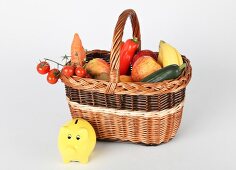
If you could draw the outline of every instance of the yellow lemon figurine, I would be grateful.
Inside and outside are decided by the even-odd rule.
[[[65,163],[69,163],[71,161],[79,161],[80,163],[84,163],[84,164],[88,162],[88,159],[94,148],[96,144],[96,135],[94,130],[90,123],[83,119],[79,118],[72,120],[68,122],[62,127],[61,128],[59,133],[58,144],[59,150]]]

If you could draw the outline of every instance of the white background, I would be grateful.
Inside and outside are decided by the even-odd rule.
[[[56,0],[42,0],[38,1],[26,0],[0,0],[0,55],[1,59],[0,74],[0,136],[0,170],[16,169],[20,170],[37,169],[42,170],[75,169],[101,169],[105,170],[138,169],[186,170],[201,169],[236,169],[235,159],[236,155],[236,139],[235,135],[236,125],[235,99],[236,93],[235,87],[236,61],[236,23],[235,0],[199,0],[195,1],[183,0],[174,1],[168,0],[161,1],[139,0],[83,1],[75,0],[62,1]],[[86,49],[110,49],[113,32],[119,14],[126,8],[133,8],[137,13],[140,21],[143,49],[149,49],[157,51],[159,42],[162,39],[170,43],[190,59],[193,67],[193,77],[187,89],[185,106],[181,126],[175,138],[168,143],[153,147],[149,147],[127,143],[116,143],[98,142],[89,163],[85,165],[78,163],[63,164],[57,148],[57,139],[59,128],[66,121],[70,119],[69,111],[65,96],[63,84],[49,85],[46,81],[46,77],[38,75],[35,69],[38,60],[47,57],[59,61],[61,56],[70,52],[70,46],[74,32],[78,32]],[[130,24],[127,23],[125,39],[131,36]]]

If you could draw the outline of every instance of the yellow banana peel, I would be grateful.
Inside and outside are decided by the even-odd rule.
[[[182,58],[180,54],[174,47],[167,43],[163,41],[160,41],[159,49],[158,62],[164,67],[165,67],[169,65],[175,64],[179,65],[179,66],[183,64],[183,62]]]
[[[177,54],[179,66],[181,66],[183,64],[183,60],[181,54],[177,51],[179,50],[175,49]]]

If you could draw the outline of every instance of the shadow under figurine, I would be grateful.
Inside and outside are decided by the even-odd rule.
[[[88,159],[94,148],[96,144],[96,135],[94,130],[90,123],[83,119],[79,118],[75,119],[73,119],[65,124],[64,126],[60,128],[58,143],[59,150],[62,156],[64,163],[68,163],[72,161],[79,161],[79,162],[84,164],[88,162]]]

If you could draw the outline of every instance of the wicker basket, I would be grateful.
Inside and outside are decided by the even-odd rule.
[[[184,103],[185,89],[191,78],[191,73],[192,69],[189,61],[186,57],[182,56],[184,61],[187,65],[180,77],[174,80],[170,80],[157,83],[125,82],[119,82],[119,51],[122,39],[125,24],[128,17],[130,17],[133,31],[133,36],[138,38],[139,42],[141,43],[140,29],[138,19],[135,12],[130,9],[123,11],[119,18],[115,28],[111,52],[99,50],[94,50],[87,53],[87,62],[93,58],[102,58],[110,63],[111,68],[110,77],[110,82],[106,81],[87,78],[80,78],[75,76],[71,77],[60,76],[65,85],[67,98],[72,117],[75,118],[81,117],[89,121],[95,129],[98,139],[107,140],[129,141],[135,143],[141,143],[149,145],[159,144],[163,142],[167,142],[174,137],[179,127],[181,120]]]

